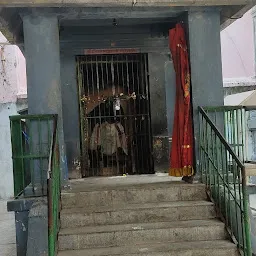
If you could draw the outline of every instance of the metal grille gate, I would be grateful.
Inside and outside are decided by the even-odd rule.
[[[107,176],[128,174],[144,174],[153,172],[152,143],[150,117],[150,104],[148,80],[148,69],[147,54],[120,54],[116,55],[89,55],[77,57],[77,67],[80,107],[81,146],[82,150],[82,174],[84,177],[93,176]]]

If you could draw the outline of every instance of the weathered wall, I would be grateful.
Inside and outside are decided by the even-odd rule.
[[[19,99],[26,98],[26,74],[25,59],[17,46],[9,45],[5,38],[0,33],[0,171],[1,175],[0,184],[0,198],[7,199],[13,197],[13,180],[12,157],[11,144],[10,127],[9,116],[17,114],[17,111],[27,107],[26,102],[23,104],[19,104]]]
[[[167,124],[168,134],[169,138],[171,138],[173,130],[174,118],[175,105],[176,87],[176,74],[174,68],[174,66],[172,60],[169,60],[169,61],[165,63],[165,76],[166,94],[166,98],[167,118]]]
[[[153,142],[153,152],[155,167],[155,171],[165,172],[168,171],[169,163],[169,138],[168,134],[167,107],[166,103],[167,99],[168,101],[169,110],[171,104],[174,108],[174,103],[169,100],[170,89],[167,94],[166,90],[173,87],[173,84],[169,81],[171,72],[167,69],[170,62],[170,54],[166,53],[148,53],[149,69],[149,77],[151,113]],[[168,117],[171,117],[172,114],[168,112]]]
[[[81,175],[79,167],[80,157],[80,130],[78,93],[78,89],[76,77],[76,64],[75,55],[67,53],[61,53],[61,75],[62,97],[63,115],[63,119],[64,127],[63,125],[67,157],[67,162],[69,170],[73,178],[77,178]]]
[[[61,77],[63,108],[64,132],[69,170],[74,172],[77,167],[77,161],[80,157],[80,135],[79,118],[78,97],[76,77],[76,69],[75,56],[84,54],[84,49],[112,48],[110,47],[125,48],[139,48],[143,52],[149,53],[148,57],[149,61],[149,77],[151,105],[151,117],[153,138],[153,142],[156,170],[167,171],[169,160],[169,150],[167,126],[166,101],[166,95],[165,86],[172,86],[174,72],[169,71],[170,56],[168,48],[168,39],[162,35],[167,34],[170,24],[162,26],[148,26],[124,27],[126,28],[119,27],[115,28],[111,27],[103,29],[96,27],[89,27],[81,29],[64,29],[61,33]],[[172,97],[172,92],[168,91],[168,98]],[[172,118],[172,113],[168,114],[169,122]],[[172,109],[171,104],[170,100],[168,109]]]

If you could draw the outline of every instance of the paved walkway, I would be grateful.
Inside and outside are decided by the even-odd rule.
[[[3,256],[16,256],[16,251],[15,224],[15,219],[14,214],[13,212],[9,213],[7,212],[6,201],[2,201],[0,200],[0,249],[0,255]]]

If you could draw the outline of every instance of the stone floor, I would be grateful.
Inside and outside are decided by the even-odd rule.
[[[1,201],[0,199],[0,228],[1,226],[0,233],[0,255],[3,256],[16,256],[16,247],[15,228],[15,220],[14,213],[8,213],[7,210],[7,202],[5,201]]]
[[[150,184],[170,182],[175,182],[179,183],[181,182],[181,178],[173,177],[167,175],[169,174],[165,173],[155,173],[157,174],[141,175],[130,175],[124,176],[102,177],[93,177],[84,179],[80,179],[70,180],[69,184],[66,188],[65,190],[68,191],[72,192],[81,191],[79,192],[86,191],[94,191],[95,189],[100,190],[104,190],[110,186],[114,186],[115,188],[119,187],[130,186],[137,186],[145,184]]]

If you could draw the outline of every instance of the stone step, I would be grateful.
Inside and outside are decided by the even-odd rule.
[[[141,244],[135,244],[131,246],[113,247],[91,249],[68,251],[60,251],[58,256],[122,256],[185,256],[228,256],[239,256],[236,246],[232,242],[223,240],[217,241],[202,241],[188,242],[174,243],[167,241],[164,243],[157,243],[153,240],[151,243]]]
[[[222,240],[228,238],[223,223],[217,220],[195,220],[191,221],[165,222],[130,224],[122,225],[89,226],[85,227],[62,229],[59,234],[59,250],[75,250],[99,247],[105,247],[125,245],[131,245],[135,243],[140,243],[150,241],[167,241],[172,242],[214,240]]]
[[[62,192],[62,208],[73,208],[97,206],[103,207],[104,206],[111,206],[131,204],[141,204],[157,202],[186,201],[193,201],[206,200],[205,185],[203,184],[192,184],[169,182],[160,182],[162,183],[144,184],[135,184],[118,186],[118,185],[95,187],[86,185],[78,190],[74,189],[68,190]]]
[[[114,207],[96,207],[84,208],[64,209],[61,213],[61,228],[78,227],[96,225],[126,224],[131,223],[156,222],[188,220],[195,220],[215,218],[216,216],[215,208],[213,203],[205,201],[182,201],[178,202],[167,202],[123,205]]]

